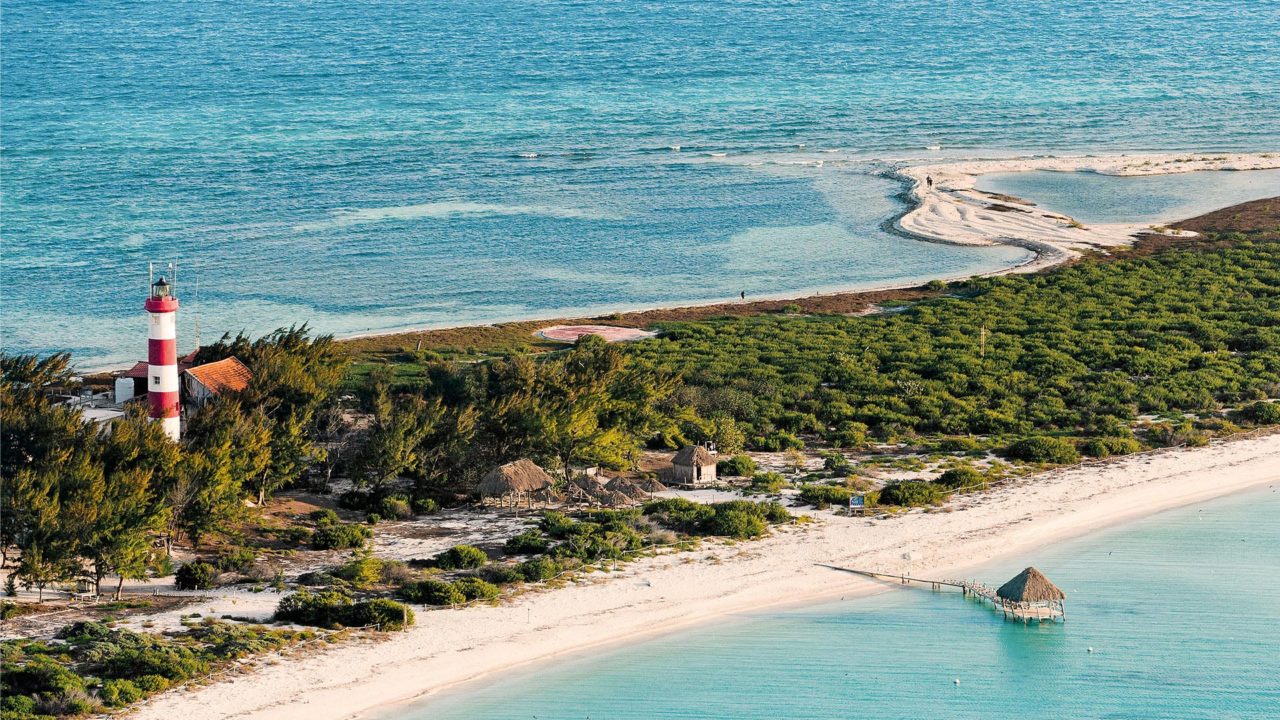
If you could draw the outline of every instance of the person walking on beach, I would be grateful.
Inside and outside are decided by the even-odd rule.
[[[926,181],[927,187],[931,189],[933,186],[933,181],[931,176],[926,176]]]
[[[745,290],[743,290],[742,292],[741,290],[740,296],[743,301],[745,301]]]

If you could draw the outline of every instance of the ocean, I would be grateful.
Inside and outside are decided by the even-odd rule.
[[[1023,626],[955,593],[906,588],[801,610],[757,613],[625,647],[572,655],[463,685],[437,698],[383,713],[385,720],[525,720],[696,718],[703,720],[874,718],[883,720],[925,718],[985,719],[1022,717],[1262,720],[1280,716],[1280,522],[1280,488],[1263,489],[1174,510],[972,571],[968,574],[996,585],[1033,564],[1066,592],[1066,623]]]
[[[72,351],[82,368],[128,363],[144,355],[143,302],[149,260],[180,263],[180,349],[241,328],[255,334],[295,322],[342,334],[665,305],[892,285],[1001,269],[1027,259],[1020,248],[955,248],[897,237],[882,227],[901,208],[899,185],[876,174],[900,159],[1011,153],[1250,150],[1280,149],[1280,3],[1236,0],[869,2],[589,2],[562,0],[434,2],[51,2],[12,0],[0,28],[0,236],[0,348],[22,352]]]

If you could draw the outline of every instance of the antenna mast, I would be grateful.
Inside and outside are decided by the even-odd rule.
[[[199,289],[199,281],[197,275],[194,281],[194,297],[193,301],[194,319],[194,328],[195,350],[199,351],[201,347],[200,330],[200,320]]]

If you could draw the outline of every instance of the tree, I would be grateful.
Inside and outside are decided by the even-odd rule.
[[[70,568],[65,558],[51,559],[46,556],[42,548],[38,545],[34,545],[23,550],[17,571],[27,589],[35,586],[38,590],[38,602],[43,602],[43,590],[50,584],[66,578],[70,572]]]
[[[151,553],[151,534],[160,528],[161,515],[155,512],[156,505],[151,498],[151,471],[138,468],[114,473],[107,477],[98,513],[83,546],[83,551],[92,564],[96,592],[100,593],[102,579],[112,572],[120,577],[114,596],[118,599],[125,579],[145,579]]]
[[[615,466],[632,465],[638,456],[640,439],[649,436],[662,419],[655,405],[675,388],[675,378],[638,363],[597,336],[583,336],[563,358],[547,362],[538,368],[538,442],[545,453],[557,459],[567,480],[571,478],[573,465],[580,461],[592,461]]]
[[[443,420],[445,413],[443,405],[437,400],[428,402],[419,397],[405,396],[392,399],[384,387],[374,401],[374,417],[355,460],[357,485],[369,487],[375,495],[383,494],[387,486],[406,474],[416,471],[421,463],[420,449],[424,441]]]
[[[208,533],[224,529],[229,522],[243,514],[243,484],[233,470],[238,466],[235,445],[228,439],[201,448],[199,452],[190,452],[183,458],[182,471],[187,477],[182,483],[182,497],[172,496],[175,501],[186,501],[179,512],[175,506],[176,524],[197,548]]]

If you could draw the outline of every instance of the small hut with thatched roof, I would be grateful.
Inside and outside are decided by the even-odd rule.
[[[495,468],[482,478],[477,487],[477,491],[481,498],[498,498],[503,500],[510,498],[517,503],[523,497],[531,503],[533,494],[551,487],[554,481],[543,469],[528,459],[521,459]]]
[[[648,499],[649,493],[640,487],[635,483],[625,478],[619,477],[611,480],[603,487],[608,491],[619,493],[634,501],[642,501]]]
[[[634,481],[635,486],[644,491],[651,494],[665,491],[669,489],[654,477],[648,476],[644,476]]]
[[[671,484],[681,485],[693,487],[711,485],[716,481],[716,455],[703,446],[688,446],[677,452],[672,460],[673,466],[670,476]]]
[[[1006,614],[1013,614],[1016,618],[1025,620],[1065,617],[1065,593],[1036,568],[1029,567],[997,589],[996,593]]]

